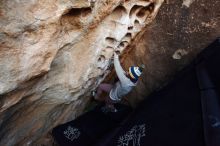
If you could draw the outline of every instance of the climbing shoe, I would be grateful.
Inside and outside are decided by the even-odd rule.
[[[111,107],[105,106],[101,108],[101,111],[104,113],[113,112],[113,113],[117,112],[117,109],[115,107]]]
[[[92,98],[93,96],[94,98],[97,93],[96,89],[95,91],[94,89],[91,94],[92,94]]]

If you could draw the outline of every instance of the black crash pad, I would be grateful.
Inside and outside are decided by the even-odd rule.
[[[131,108],[125,105],[120,104],[116,104],[115,106],[117,110],[117,112],[103,112],[102,107],[103,109],[103,105],[100,105],[96,107],[92,110],[88,112],[74,120],[58,126],[56,127],[52,130],[52,134],[56,142],[61,146],[90,146],[97,141],[101,137],[111,131],[111,130],[120,126],[121,121],[132,111]]]

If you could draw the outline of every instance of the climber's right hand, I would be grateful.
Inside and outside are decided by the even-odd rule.
[[[119,55],[121,54],[119,50],[115,50],[115,52],[118,56]]]

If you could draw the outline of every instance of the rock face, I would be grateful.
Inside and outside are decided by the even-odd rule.
[[[220,37],[220,1],[216,0],[181,0],[177,1],[167,0],[162,6],[154,22],[150,26],[145,28],[136,38],[130,45],[126,50],[130,50],[124,54],[126,54],[124,64],[125,68],[127,68],[133,64],[145,64],[145,69],[142,77],[140,82],[135,90],[130,94],[129,98],[132,104],[134,105],[144,97],[156,89],[160,88],[161,86],[165,84],[172,79],[176,72],[180,70],[185,66],[191,62],[199,52],[212,42],[218,37]]]
[[[90,91],[95,88],[105,77],[110,72],[109,68],[113,52],[115,48],[122,51],[126,48],[141,30],[154,19],[163,1],[163,0],[103,0],[92,1],[86,0],[29,0],[1,0],[0,3],[0,145],[5,146],[22,145],[20,146],[37,145],[51,145],[47,133],[56,125],[69,120],[73,119],[81,113],[89,99]]]

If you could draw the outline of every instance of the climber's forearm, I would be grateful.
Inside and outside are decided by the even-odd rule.
[[[114,64],[116,73],[118,77],[121,82],[125,82],[127,78],[124,73],[125,73],[123,69],[120,64],[119,57],[115,52],[114,55]]]

